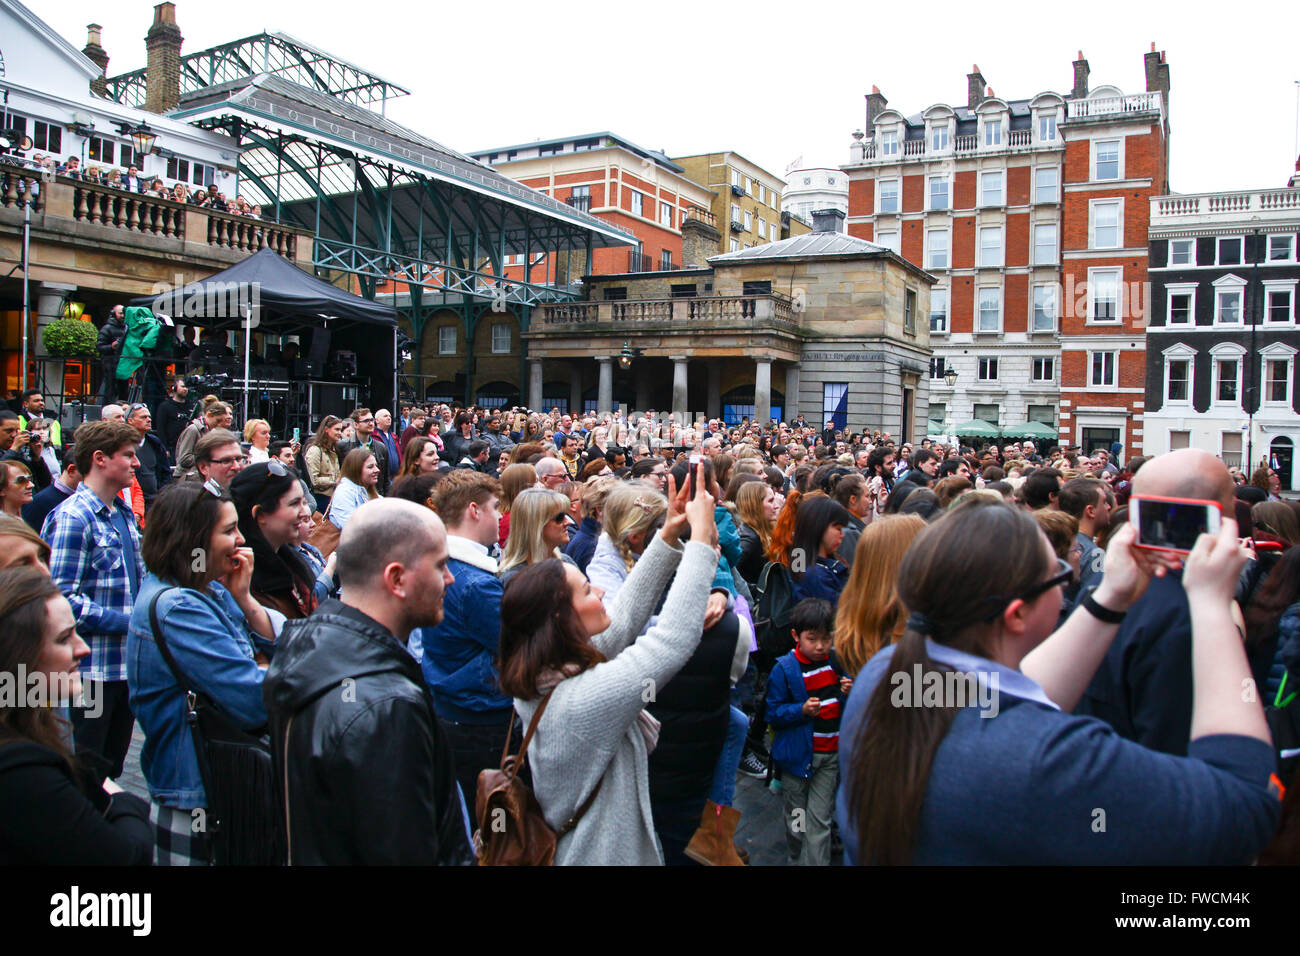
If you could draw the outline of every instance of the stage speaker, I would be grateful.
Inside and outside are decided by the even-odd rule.
[[[345,419],[357,406],[358,387],[354,385],[338,384],[316,385],[312,389],[313,398],[312,419],[317,421],[327,415],[334,415]]]

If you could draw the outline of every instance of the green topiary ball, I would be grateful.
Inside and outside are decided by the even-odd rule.
[[[42,341],[48,354],[57,357],[75,357],[94,356],[96,347],[97,331],[92,323],[75,319],[64,318],[55,321],[42,328]]]

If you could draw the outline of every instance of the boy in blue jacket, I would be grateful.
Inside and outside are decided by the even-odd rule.
[[[778,659],[770,675],[767,692],[767,719],[775,732],[772,756],[784,795],[788,845],[793,863],[823,867],[831,862],[831,831],[838,780],[838,738],[842,707],[853,683],[831,652],[835,612],[829,602],[816,598],[805,598],[792,610],[791,627],[796,649]]]

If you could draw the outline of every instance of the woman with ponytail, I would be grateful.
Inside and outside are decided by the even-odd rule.
[[[993,501],[956,509],[924,530],[909,549],[899,570],[899,598],[911,613],[900,641],[879,651],[860,672],[843,718],[838,812],[847,861],[877,864],[1246,864],[1267,844],[1277,824],[1279,803],[1269,784],[1275,763],[1261,706],[1240,693],[1251,672],[1229,612],[1246,553],[1236,538],[1236,522],[1224,517],[1218,536],[1202,535],[1186,559],[1182,580],[1191,609],[1195,697],[1187,758],[1149,751],[1095,718],[1071,715],[1118,630],[1118,622],[1160,569],[1135,544],[1135,528],[1125,527],[1114,536],[1106,553],[1103,582],[1054,634],[1069,566],[1057,558],[1031,515]]]

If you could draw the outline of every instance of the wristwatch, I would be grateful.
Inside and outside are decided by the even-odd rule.
[[[1089,613],[1100,621],[1110,624],[1120,624],[1124,619],[1127,612],[1108,609],[1095,601],[1090,592],[1083,599],[1081,604]]]

